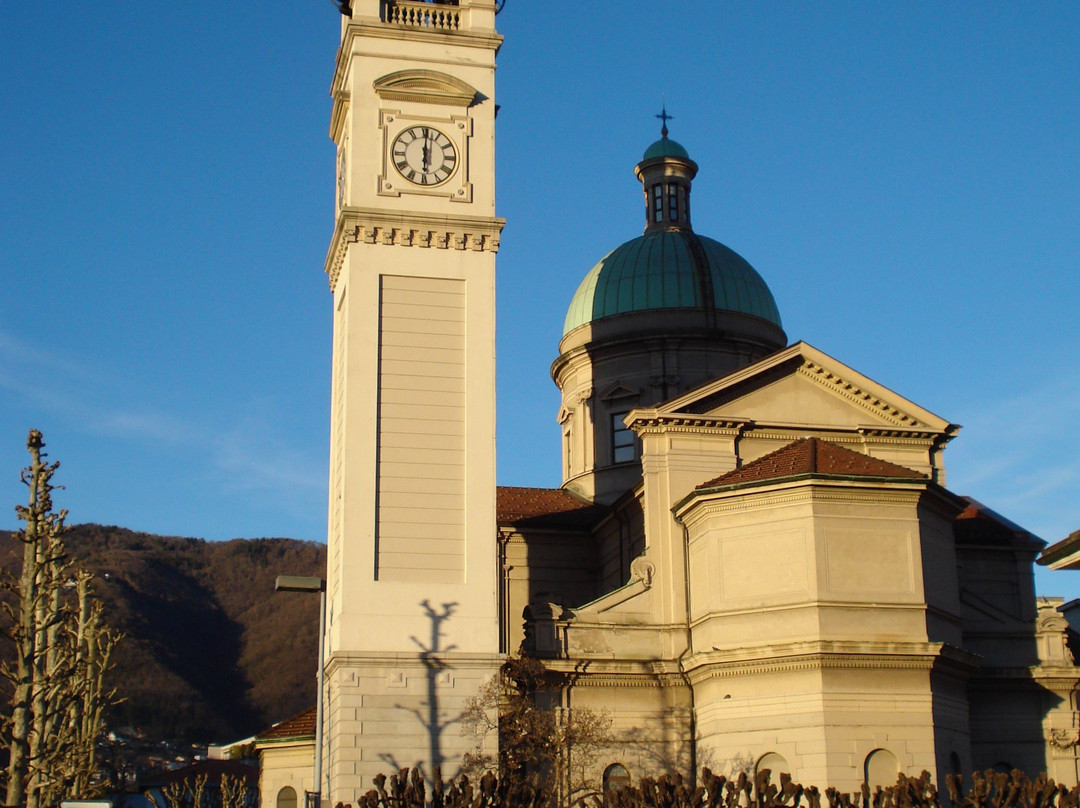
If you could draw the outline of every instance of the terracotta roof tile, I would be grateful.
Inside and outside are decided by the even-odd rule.
[[[773,452],[763,456],[745,465],[698,486],[697,490],[709,488],[775,480],[805,475],[887,478],[914,480],[926,480],[926,475],[902,466],[857,452],[815,437],[797,440]]]
[[[272,741],[291,739],[314,738],[315,734],[316,714],[316,708],[313,707],[277,724],[255,737],[257,742]]]
[[[497,490],[497,524],[544,528],[587,529],[597,522],[606,511],[603,507],[588,503],[561,489],[499,486]]]

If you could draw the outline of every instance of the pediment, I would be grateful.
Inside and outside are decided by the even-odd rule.
[[[464,107],[472,105],[479,95],[478,91],[467,83],[456,77],[436,71],[424,69],[409,69],[388,74],[373,81],[373,87],[377,95],[385,100],[422,102]]]
[[[657,408],[657,416],[701,415],[757,423],[847,430],[869,428],[924,432],[953,433],[957,427],[806,343],[800,342],[739,371],[698,388]]]
[[[609,401],[639,396],[640,390],[631,387],[618,380],[603,390],[599,395],[600,400]]]

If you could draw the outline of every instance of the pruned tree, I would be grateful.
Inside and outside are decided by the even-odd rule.
[[[478,746],[463,761],[463,771],[475,778],[486,772],[498,772],[500,791],[509,797],[512,804],[569,804],[585,795],[599,792],[599,783],[590,781],[593,765],[601,751],[610,743],[611,716],[608,712],[587,708],[562,706],[568,680],[565,674],[549,670],[540,660],[524,657],[511,657],[468,704],[463,716],[463,726],[477,738]],[[498,741],[497,753],[486,751],[494,738]]]
[[[4,725],[4,740],[9,750],[5,805],[32,808],[55,804],[63,798],[85,798],[95,795],[99,784],[96,746],[106,709],[115,702],[115,692],[106,685],[106,676],[119,635],[103,624],[101,604],[90,596],[91,575],[75,568],[64,545],[66,511],[53,512],[52,493],[58,488],[50,482],[60,463],[47,463],[41,432],[31,429],[26,445],[32,460],[20,477],[29,490],[28,504],[16,506],[17,517],[26,525],[16,536],[23,544],[22,570],[18,578],[8,575],[1,583],[10,596],[3,605],[8,619],[7,633],[14,646],[14,658],[0,666],[0,673],[9,681],[11,692],[10,713]]]

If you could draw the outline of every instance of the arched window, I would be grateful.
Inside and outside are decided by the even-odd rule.
[[[291,786],[285,786],[278,792],[276,802],[276,808],[297,808],[297,792]]]
[[[608,766],[605,770],[603,776],[603,792],[629,787],[631,784],[630,776],[626,768],[617,762]]]
[[[896,757],[889,751],[885,749],[876,749],[867,756],[864,765],[864,780],[871,789],[879,786],[883,788],[896,785],[899,767]]]
[[[757,761],[754,771],[755,777],[761,771],[766,769],[770,770],[770,783],[779,785],[779,777],[781,773],[791,774],[791,769],[786,759],[778,753],[774,752],[768,752]]]

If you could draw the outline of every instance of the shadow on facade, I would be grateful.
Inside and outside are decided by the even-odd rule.
[[[436,768],[441,768],[445,760],[442,745],[442,738],[447,728],[461,721],[460,715],[446,720],[443,716],[439,696],[439,686],[448,682],[447,672],[453,668],[443,656],[457,649],[455,645],[444,645],[444,625],[454,614],[458,606],[457,602],[445,603],[436,608],[426,598],[419,604],[429,620],[430,632],[426,642],[414,636],[409,638],[419,649],[418,657],[425,670],[426,699],[417,707],[400,704],[395,706],[399,709],[411,713],[424,728],[424,734],[428,741],[428,768],[424,761],[418,760],[412,764],[430,778]],[[381,753],[379,758],[396,771],[406,768],[393,753]]]

